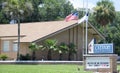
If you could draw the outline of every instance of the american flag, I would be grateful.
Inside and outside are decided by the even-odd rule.
[[[66,15],[65,21],[68,21],[66,22],[73,20],[78,20],[78,12],[74,12],[76,13],[72,13],[67,16]]]

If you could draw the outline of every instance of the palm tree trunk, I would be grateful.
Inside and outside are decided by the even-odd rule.
[[[104,43],[107,43],[107,39],[106,41],[107,36],[106,29],[107,31],[106,25],[103,25],[104,30],[104,34],[105,40],[104,38]]]
[[[19,18],[17,19],[18,23],[18,44],[17,48],[18,46],[17,55],[17,60],[19,60],[19,56],[20,44],[20,19]]]
[[[68,55],[68,59],[70,62],[71,58],[71,53],[69,51]]]
[[[35,60],[36,56],[35,58],[35,51],[33,51],[32,54],[32,60]]]
[[[62,60],[62,53],[60,53],[59,56],[59,60]]]
[[[51,56],[51,50],[49,48],[47,56],[48,61],[49,59],[50,61],[52,57]]]

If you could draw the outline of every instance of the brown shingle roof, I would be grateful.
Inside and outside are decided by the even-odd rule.
[[[41,22],[27,23],[22,23],[20,24],[21,32],[21,37],[20,41],[23,42],[32,42],[43,39],[43,38],[54,35],[65,30],[72,28],[74,26],[78,25],[77,22],[78,21],[71,21],[67,22],[63,21],[53,21],[49,22]],[[17,24],[8,24],[6,25],[0,25],[0,38],[3,37],[11,37],[9,38],[13,37],[17,37],[18,36],[17,31],[18,33],[17,28]],[[95,30],[90,31],[92,30],[87,30],[91,32],[93,33],[91,34],[98,34],[98,36],[104,38],[97,30],[96,31],[94,27],[91,28]]]
[[[23,35],[26,37],[21,38],[21,42],[32,42],[42,38],[48,35],[52,34],[65,28],[71,26],[77,22],[78,21],[72,21],[68,22],[62,21],[53,21],[49,22],[41,22],[27,23],[21,23],[21,35]],[[17,36],[17,24],[11,24],[7,25],[0,25],[0,37],[9,36]]]

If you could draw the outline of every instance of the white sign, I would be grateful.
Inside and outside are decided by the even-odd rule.
[[[88,53],[91,54],[100,54],[105,53],[103,54],[109,53],[113,53],[113,43],[105,44],[94,44],[94,38],[88,45]]]
[[[113,53],[113,44],[111,43],[109,44],[94,44],[94,53]]]
[[[108,57],[86,57],[86,69],[91,69],[104,68],[110,68],[110,58]]]

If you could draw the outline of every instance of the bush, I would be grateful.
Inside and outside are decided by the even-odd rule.
[[[0,54],[0,59],[5,60],[9,57],[8,56],[4,54],[2,54],[1,56]]]
[[[24,55],[20,54],[20,60],[31,60],[31,56],[28,54]]]

